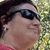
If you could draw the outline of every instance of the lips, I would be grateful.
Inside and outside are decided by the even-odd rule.
[[[28,28],[35,33],[38,33],[39,35],[39,28]]]
[[[39,30],[39,28],[30,28],[28,29],[35,30]]]

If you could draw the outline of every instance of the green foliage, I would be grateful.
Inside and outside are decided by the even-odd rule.
[[[50,0],[38,0],[38,5],[37,3],[38,9],[40,11],[38,11],[41,17],[41,32],[40,37],[36,44],[33,46],[32,50],[50,50]]]

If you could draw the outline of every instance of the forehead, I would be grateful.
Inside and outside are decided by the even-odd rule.
[[[32,5],[28,3],[24,4],[23,3],[20,7],[20,9],[28,9],[34,11],[36,11],[36,8]]]
[[[11,7],[9,11],[8,10],[9,13],[12,12],[23,9],[28,9],[36,13],[37,13],[37,12],[36,8],[32,5],[28,3],[23,3],[25,4],[21,4],[16,6]]]
[[[23,4],[19,5],[20,9],[27,9],[32,10],[32,11],[37,13],[37,12],[36,8],[32,5],[28,3]]]

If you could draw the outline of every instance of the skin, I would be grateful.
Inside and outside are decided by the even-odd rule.
[[[32,46],[36,41],[39,37],[40,31],[40,22],[35,18],[32,20],[27,19],[22,17],[21,14],[22,13],[17,12],[19,13],[16,13],[15,17],[11,20],[13,21],[8,22],[8,24],[2,26],[6,26],[4,27],[8,28],[8,31],[5,32],[4,37],[1,41],[0,43],[4,44],[13,48],[16,50],[26,50],[31,47],[32,47]],[[20,9],[28,9],[33,11],[37,13],[37,11],[35,7],[28,3],[24,3],[26,4],[22,4],[20,7]]]

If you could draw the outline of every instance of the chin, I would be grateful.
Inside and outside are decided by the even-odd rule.
[[[27,49],[32,48],[35,42],[32,43],[27,46]]]

